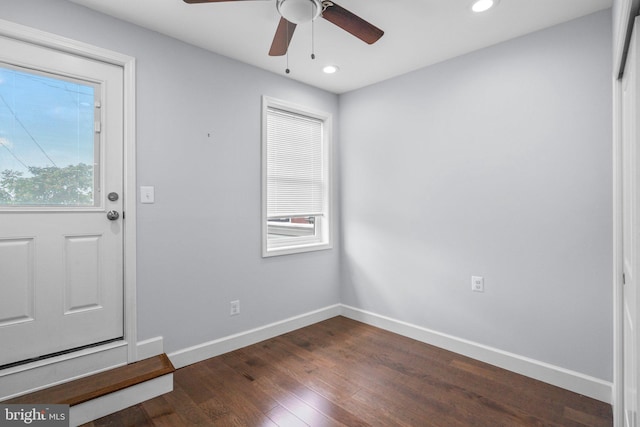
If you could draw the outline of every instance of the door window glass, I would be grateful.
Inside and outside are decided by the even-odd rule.
[[[0,207],[25,206],[76,207],[91,207],[97,205],[99,152],[98,148],[99,113],[98,84],[24,69],[0,63]]]

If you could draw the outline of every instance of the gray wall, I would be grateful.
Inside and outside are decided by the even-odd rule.
[[[339,302],[339,244],[335,250],[267,259],[261,259],[260,199],[261,95],[268,95],[333,113],[337,118],[338,100],[337,96],[205,51],[61,0],[2,0],[0,18],[26,25],[133,56],[137,59],[137,185],[155,185],[156,204],[138,206],[138,332],[140,340],[163,335],[165,340],[165,351],[170,352],[291,317]],[[235,298],[241,301],[241,316],[229,317],[229,302]]]
[[[495,46],[341,96],[340,101],[340,154],[341,161],[343,252],[342,303],[610,381],[612,377],[612,269],[611,37],[610,12],[606,11]],[[470,289],[470,276],[484,276],[486,292],[474,294]]]
[[[138,184],[156,186],[156,204],[138,206],[138,339],[163,335],[167,353],[340,302],[611,381],[612,350],[611,273],[611,163],[610,16],[605,11],[338,97],[179,42],[61,0],[2,0],[0,17],[137,57]],[[265,94],[335,114],[340,176],[342,240],[330,251],[265,259],[260,258],[260,97]],[[470,275],[485,276],[486,293],[470,292]],[[230,319],[228,312],[230,299],[241,299],[242,315]]]

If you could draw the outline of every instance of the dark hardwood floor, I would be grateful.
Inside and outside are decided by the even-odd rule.
[[[509,426],[613,426],[610,405],[461,356],[342,317],[338,317],[220,356],[177,370],[174,375],[174,391],[91,423],[85,426],[335,426]]]

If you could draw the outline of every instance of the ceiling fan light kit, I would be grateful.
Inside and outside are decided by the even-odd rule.
[[[318,17],[322,11],[322,5],[320,0],[277,0],[276,7],[281,16],[293,24],[300,24],[312,21]]]

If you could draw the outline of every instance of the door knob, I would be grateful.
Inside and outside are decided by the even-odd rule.
[[[113,210],[112,210],[107,213],[107,218],[112,221],[117,220],[119,217],[120,216],[118,212]]]

